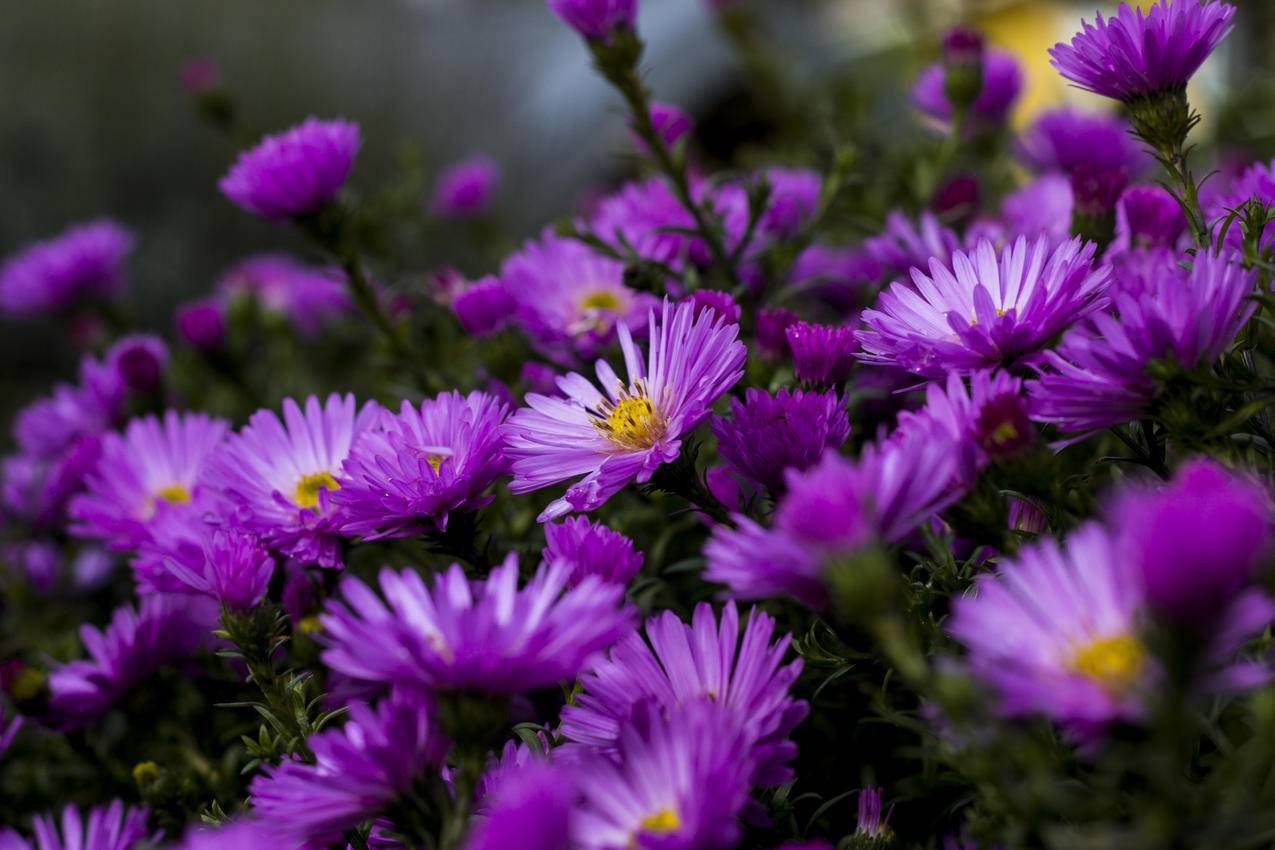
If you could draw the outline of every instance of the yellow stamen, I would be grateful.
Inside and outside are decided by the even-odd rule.
[[[593,423],[617,446],[628,449],[648,449],[662,436],[665,423],[653,404],[640,388],[635,395],[622,393],[620,400],[614,403],[607,401]]]
[[[1074,652],[1069,666],[1072,670],[1093,680],[1110,692],[1126,692],[1136,681],[1144,666],[1144,650],[1139,641],[1131,635],[1118,635],[1112,637],[1100,638],[1081,646]]]
[[[302,618],[297,622],[297,627],[300,632],[307,635],[321,632],[323,628],[321,620],[317,615],[310,615]]]
[[[180,484],[170,484],[159,489],[156,494],[156,498],[172,503],[189,503],[192,497],[188,489]]]
[[[641,826],[644,831],[652,833],[665,834],[673,832],[680,828],[681,824],[678,814],[672,808],[664,808],[642,819]]]
[[[340,485],[329,472],[324,471],[303,476],[296,484],[293,501],[300,507],[310,509],[317,508],[319,504],[319,490],[340,490]]]
[[[429,455],[425,458],[427,462],[431,467],[435,473],[438,473],[445,456],[434,454],[436,455]]]
[[[159,779],[161,774],[159,766],[153,761],[144,761],[135,765],[132,770],[132,776],[136,784],[140,787],[146,787]]]
[[[999,446],[1005,445],[1014,442],[1019,438],[1019,430],[1013,422],[1007,421],[1002,423],[995,428],[990,436],[990,440],[991,444]]]
[[[619,297],[616,293],[606,290],[600,290],[589,294],[581,302],[581,308],[587,311],[591,310],[600,311],[619,312],[623,306]]]

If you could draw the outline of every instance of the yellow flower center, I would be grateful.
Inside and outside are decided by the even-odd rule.
[[[293,500],[299,507],[313,509],[319,507],[319,490],[333,490],[340,489],[340,485],[329,472],[324,471],[305,475],[297,482],[294,493]]]
[[[1006,445],[1014,442],[1019,438],[1019,430],[1013,422],[1007,421],[1002,423],[995,428],[990,436],[990,440],[991,444],[998,446]]]
[[[433,454],[425,458],[427,462],[436,474],[437,474],[445,457],[441,455]]]
[[[580,303],[582,310],[618,312],[623,306],[619,297],[616,293],[606,290],[599,290],[587,295]]]
[[[321,619],[316,615],[310,615],[301,618],[297,623],[297,627],[300,632],[308,635],[318,633],[322,631],[323,627]]]
[[[1074,652],[1069,666],[1072,670],[1093,680],[1109,692],[1124,692],[1134,684],[1143,668],[1145,659],[1142,644],[1134,637],[1127,634],[1098,639],[1083,645]]]
[[[650,448],[662,436],[665,423],[646,394],[640,390],[634,396],[624,393],[618,402],[605,402],[599,415],[595,416],[595,426],[620,448],[637,450]]]
[[[156,498],[172,503],[189,503],[192,497],[188,489],[180,484],[170,484],[159,489],[156,494]]]
[[[675,831],[680,828],[681,822],[677,812],[670,808],[664,808],[642,819],[641,826],[644,831],[659,834],[667,834]]]

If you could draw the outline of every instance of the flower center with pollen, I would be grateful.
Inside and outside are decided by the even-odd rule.
[[[642,819],[640,823],[643,830],[650,833],[667,834],[675,831],[681,827],[680,819],[676,811],[670,808],[664,808]]]
[[[623,393],[618,402],[605,402],[599,414],[595,416],[595,426],[620,448],[639,450],[652,447],[662,435],[665,423],[646,394],[640,390],[634,396]]]
[[[600,311],[617,312],[621,310],[622,304],[618,295],[611,291],[605,290],[600,290],[591,293],[584,297],[580,303],[581,308],[586,311]]]
[[[188,489],[180,484],[170,484],[159,489],[156,493],[156,498],[172,503],[189,503],[192,497]]]
[[[1093,680],[1109,692],[1116,693],[1127,691],[1136,681],[1144,666],[1144,651],[1140,641],[1129,635],[1118,635],[1112,637],[1100,638],[1079,647],[1073,654],[1069,665],[1072,670]]]
[[[296,484],[293,500],[299,507],[313,509],[319,507],[319,490],[333,490],[340,489],[340,485],[329,472],[324,471],[305,475]]]

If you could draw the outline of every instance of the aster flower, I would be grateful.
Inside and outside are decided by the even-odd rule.
[[[256,606],[264,596],[274,572],[275,562],[268,551],[261,546],[254,537],[234,529],[208,526],[200,537],[198,545],[185,544],[164,556],[164,567],[185,589],[213,598],[221,607],[235,610],[245,610]]]
[[[357,437],[381,416],[381,408],[369,401],[357,415],[354,396],[332,394],[323,405],[314,395],[306,400],[304,410],[293,399],[284,399],[282,420],[271,410],[258,410],[239,433],[231,435],[209,461],[206,484],[227,496],[232,520],[286,556],[327,567],[341,566],[338,533],[345,520],[331,496],[341,486],[337,477]]]
[[[509,488],[516,493],[529,492],[581,474],[585,476],[539,515],[542,523],[571,511],[594,510],[631,481],[647,482],[661,465],[679,457],[682,437],[709,416],[709,406],[742,377],[746,349],[737,339],[738,325],[725,323],[708,310],[695,319],[693,304],[673,306],[666,301],[660,319],[653,310],[650,317],[650,352],[645,366],[626,326],[620,325],[619,334],[628,380],[623,384],[608,363],[599,360],[596,370],[606,395],[577,372],[558,380],[566,398],[527,394],[527,407],[517,411],[505,427],[514,478]]]
[[[178,844],[174,845],[173,850],[298,850],[298,846],[281,838],[278,833],[260,821],[249,816],[240,816],[214,828],[201,823],[191,826]]]
[[[57,545],[49,541],[33,540],[25,540],[0,547],[0,563],[4,564],[0,572],[1,577],[7,571],[16,578],[19,584],[25,584],[39,594],[47,594],[57,581],[62,567],[62,553]]]
[[[78,385],[62,383],[55,386],[51,395],[36,401],[20,411],[14,419],[13,436],[22,452],[36,458],[50,460],[64,456],[67,450],[84,438],[99,435],[113,427],[120,415],[125,398],[125,390],[116,370],[92,357],[85,357],[80,364]]]
[[[621,606],[623,587],[591,576],[568,588],[572,565],[564,562],[543,565],[520,591],[516,558],[510,556],[483,581],[470,582],[458,564],[436,579],[431,590],[416,572],[381,570],[380,583],[385,603],[359,579],[345,578],[341,585],[341,596],[323,617],[324,661],[331,669],[359,680],[386,684],[409,681],[434,689],[474,690],[503,695],[548,686],[575,675],[591,655],[609,646],[630,628],[632,610]]]
[[[106,298],[117,294],[124,282],[124,263],[134,246],[135,238],[131,232],[109,218],[71,226],[60,235],[30,245],[5,260],[0,269],[0,309],[11,315],[26,316],[60,310],[85,297]]]
[[[500,183],[500,169],[498,163],[489,156],[478,155],[448,166],[437,176],[430,209],[434,215],[449,218],[467,218],[482,214],[489,208]]]
[[[610,751],[619,745],[623,727],[638,705],[651,701],[669,713],[681,705],[710,701],[730,712],[732,724],[744,732],[743,746],[753,762],[750,781],[754,785],[780,785],[792,778],[789,763],[797,748],[786,738],[807,713],[808,705],[787,693],[801,672],[801,660],[783,663],[792,636],[785,635],[771,642],[776,622],[758,609],[751,612],[741,636],[735,602],[728,602],[722,609],[720,624],[707,602],[697,605],[689,626],[668,610],[646,621],[645,637],[635,632],[626,637],[579,679],[584,690],[573,703],[562,710],[561,732],[567,739]]]
[[[769,183],[771,191],[766,208],[758,224],[762,232],[784,238],[795,236],[816,211],[822,188],[822,179],[817,172],[807,169],[771,168],[764,171],[764,179]]]
[[[476,391],[464,396],[454,390],[423,402],[419,408],[404,400],[398,416],[383,411],[379,427],[363,430],[346,459],[331,498],[346,520],[341,532],[369,539],[408,536],[430,530],[445,530],[450,513],[470,513],[488,504],[493,497],[484,493],[506,468],[500,428],[509,408],[491,395]]]
[[[749,388],[742,403],[734,397],[730,401],[731,418],[713,417],[711,428],[718,441],[720,455],[735,472],[776,494],[783,491],[785,469],[805,470],[817,462],[826,449],[837,450],[851,433],[848,415],[836,391],[818,392],[791,391],[785,388],[772,395],[758,389]]]
[[[945,264],[949,263],[953,253],[961,248],[961,239],[954,231],[942,225],[932,212],[923,211],[916,224],[900,211],[894,211],[887,216],[884,231],[879,235],[865,240],[864,247],[866,254],[881,267],[882,273],[892,275],[906,273],[913,267],[926,268],[932,258]]]
[[[62,811],[60,822],[51,814],[36,815],[33,819],[34,842],[25,841],[12,829],[0,831],[0,846],[6,850],[128,850],[153,840],[146,826],[149,812],[146,807],[126,807],[121,800],[116,799],[106,806],[89,808],[86,819],[74,805],[67,805]]]
[[[884,844],[892,840],[893,834],[888,823],[893,807],[886,811],[884,818],[882,816],[882,788],[865,787],[858,793],[858,810],[856,830],[855,834],[868,840],[879,841]]]
[[[757,345],[764,356],[776,358],[792,353],[787,338],[787,328],[798,322],[800,318],[794,313],[784,308],[763,308],[757,311],[755,330]]]
[[[618,27],[631,29],[636,25],[637,9],[637,0],[547,0],[550,11],[588,40],[606,40]]]
[[[666,719],[644,710],[618,732],[616,760],[594,758],[576,767],[584,802],[571,821],[572,842],[583,850],[721,850],[736,845],[740,832],[737,820],[748,801],[748,774],[751,766],[746,737],[733,725],[730,710],[705,702],[694,702],[671,712]]]
[[[1004,122],[1017,99],[1022,87],[1022,72],[1013,54],[999,49],[985,50],[982,57],[982,85],[970,109],[970,115],[974,127],[996,125]],[[913,86],[911,95],[913,105],[924,114],[944,126],[951,122],[953,110],[945,90],[946,69],[943,63],[933,63],[922,70]]]
[[[199,413],[180,413],[169,409],[162,419],[152,415],[132,420],[122,433],[108,433],[102,440],[101,458],[87,478],[86,492],[72,499],[70,512],[75,524],[70,528],[76,535],[103,540],[120,549],[134,549],[149,539],[148,527],[157,512],[189,506],[196,493],[196,483],[213,451],[221,444],[227,432],[227,422]]]
[[[570,820],[576,799],[574,771],[557,767],[542,759],[532,759],[504,770],[484,797],[482,810],[474,822],[465,850],[565,850],[569,845]]]
[[[693,305],[696,319],[703,311],[710,311],[714,313],[721,319],[731,323],[739,323],[743,310],[731,294],[722,290],[698,289],[682,300]]]
[[[316,759],[313,764],[288,759],[253,779],[249,789],[256,814],[276,833],[302,842],[328,838],[381,813],[428,774],[439,770],[449,744],[437,731],[430,699],[411,689],[396,689],[375,708],[356,702],[349,706],[349,719],[342,728],[322,732],[307,739]]]
[[[449,304],[466,333],[475,336],[486,336],[503,329],[509,322],[517,308],[517,304],[502,280],[494,276],[488,276],[467,284],[449,296]]]
[[[1146,171],[1152,163],[1144,148],[1132,138],[1128,122],[1115,115],[1080,110],[1073,107],[1061,107],[1043,112],[1018,138],[1016,151],[1019,158],[1026,166],[1038,172],[1061,172],[1070,174],[1079,168],[1086,168],[1098,173],[1124,172],[1131,177],[1136,177]]]
[[[1030,386],[1034,420],[1056,424],[1062,431],[1084,435],[1143,417],[1150,412],[1157,394],[1157,383],[1147,372],[1152,362],[1168,357],[1186,370],[1218,360],[1252,313],[1255,305],[1248,299],[1256,279],[1229,256],[1201,252],[1189,272],[1175,266],[1162,269],[1140,298],[1121,287],[1113,303],[1119,317],[1098,313],[1087,325],[1068,331],[1057,352],[1048,352],[1043,363],[1045,370]]]
[[[1126,102],[1150,95],[1182,88],[1232,28],[1230,22],[1236,7],[1222,2],[1199,3],[1195,0],[1160,0],[1145,13],[1122,2],[1115,17],[1105,19],[1098,13],[1094,25],[1082,20],[1082,31],[1074,36],[1070,44],[1059,43],[1050,49],[1051,64],[1066,78],[1082,88],[1101,95]]]
[[[657,303],[653,295],[636,291],[624,286],[624,264],[600,255],[582,243],[546,232],[539,240],[530,241],[517,253],[508,258],[502,267],[501,279],[514,302],[518,322],[536,347],[548,356],[566,362],[594,356],[615,338],[618,327],[622,325],[631,331],[642,331],[648,313]]]
[[[795,376],[802,382],[819,386],[830,386],[842,384],[849,375],[854,362],[856,337],[854,328],[847,325],[820,325],[799,321],[786,328],[785,333],[793,358]]]
[[[167,595],[151,595],[142,599],[137,609],[129,606],[117,607],[105,631],[87,624],[81,627],[81,637],[90,658],[66,663],[49,675],[50,714],[60,728],[73,729],[91,723],[108,710],[134,687],[150,676],[160,667],[187,656],[194,651],[215,619],[215,613],[204,606],[192,605],[191,600]]]
[[[1052,247],[1070,238],[1073,213],[1076,206],[1071,180],[1062,174],[1051,173],[1042,176],[1003,198],[1000,209],[1000,231],[994,241],[1000,246],[1021,236],[1033,240],[1044,237],[1049,239]]]
[[[655,101],[650,104],[650,120],[653,128],[665,146],[671,149],[694,129],[693,123],[690,117],[677,105]],[[633,139],[639,150],[646,152],[646,143],[634,132]]]
[[[1039,351],[1071,323],[1104,305],[1109,269],[1091,266],[1096,246],[1074,239],[1051,250],[1048,239],[1041,238],[1031,243],[1023,238],[1002,250],[999,261],[990,243],[983,241],[972,253],[955,252],[950,269],[932,259],[929,277],[915,268],[911,274],[916,289],[897,282],[880,295],[875,309],[865,310],[862,317],[868,328],[859,335],[863,348],[862,359],[870,363],[897,364],[926,377],[941,377],[951,370],[969,371],[985,366],[1016,364],[1026,355]]]
[[[1167,190],[1158,186],[1131,186],[1123,192],[1116,206],[1116,236],[1108,254],[1119,254],[1141,249],[1176,249],[1187,228],[1187,222],[1180,205]]]
[[[0,469],[0,498],[8,515],[30,523],[38,530],[45,530],[61,524],[65,506],[70,497],[80,490],[85,476],[95,467],[100,453],[100,438],[94,435],[78,438],[59,455],[47,459],[21,453],[5,458]]]
[[[1252,199],[1270,207],[1275,207],[1275,160],[1269,163],[1255,162],[1243,172],[1226,191],[1211,201],[1206,207],[1206,220],[1213,224],[1216,239],[1232,210],[1243,212],[1243,207]],[[1238,222],[1232,222],[1226,234],[1226,244],[1237,249],[1243,242],[1243,232]],[[1268,223],[1257,242],[1265,249],[1275,243],[1275,228]]]
[[[155,392],[160,386],[168,361],[168,349],[163,340],[155,335],[136,334],[121,338],[107,351],[106,360],[108,367],[116,371],[123,386],[132,392],[146,394]]]
[[[187,342],[199,349],[214,349],[219,347],[225,338],[226,330],[226,320],[224,306],[215,298],[206,298],[184,303],[178,308],[175,314],[174,321],[178,334]]]
[[[596,523],[584,517],[571,517],[560,523],[548,523],[544,525],[546,545],[541,558],[546,563],[564,562],[571,565],[572,569],[567,582],[573,586],[580,583],[587,576],[596,576],[604,581],[624,585],[641,569],[644,559],[643,553],[636,551],[632,540],[600,523]]]
[[[342,120],[325,121],[310,117],[302,123],[279,134],[266,136],[257,146],[243,152],[219,184],[220,191],[236,205],[255,215],[276,220],[304,217],[318,212],[335,197],[350,173],[360,142],[359,126]]]
[[[326,323],[352,309],[352,304],[346,290],[347,282],[345,274],[339,269],[306,265],[285,254],[255,254],[236,264],[223,275],[217,287],[223,297],[252,296],[267,312],[282,316],[304,334],[313,335]]]

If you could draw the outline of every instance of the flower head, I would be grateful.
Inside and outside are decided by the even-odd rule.
[[[742,377],[745,348],[737,339],[738,325],[724,322],[710,310],[695,318],[693,304],[673,306],[666,301],[660,319],[653,310],[650,317],[650,351],[645,365],[625,325],[618,329],[628,380],[623,384],[608,363],[599,360],[596,369],[604,393],[576,372],[558,380],[566,398],[527,394],[527,407],[516,412],[505,428],[514,477],[509,489],[516,493],[529,492],[578,475],[584,476],[540,515],[543,522],[572,511],[593,510],[631,481],[647,482],[658,467],[679,457],[682,437],[709,416],[709,406]]]
[[[642,568],[644,554],[636,550],[632,540],[600,523],[596,523],[585,517],[571,517],[560,523],[548,523],[544,525],[546,545],[541,558],[547,563],[565,562],[573,567],[567,581],[572,585],[578,584],[588,576],[596,576],[605,581],[625,585]]]
[[[1070,238],[1075,199],[1070,178],[1060,173],[1047,173],[1003,198],[1000,206],[1001,232],[995,240],[999,245],[1022,236],[1032,241],[1042,237],[1048,238],[1052,247]]]
[[[343,533],[368,538],[409,536],[425,530],[446,528],[450,512],[473,512],[489,503],[493,497],[484,493],[506,468],[500,427],[509,409],[493,396],[476,391],[466,396],[454,391],[424,401],[418,408],[405,400],[398,416],[383,411],[379,427],[363,430],[345,461],[331,496],[345,518]]]
[[[11,829],[0,831],[0,848],[7,850],[126,850],[149,843],[152,838],[147,829],[148,809],[144,807],[126,807],[121,800],[116,799],[106,806],[89,808],[86,819],[74,805],[66,805],[58,822],[51,813],[33,817],[34,842],[27,842]]]
[[[616,28],[635,28],[637,13],[637,0],[547,0],[549,9],[565,23],[589,40],[606,40]]]
[[[154,393],[159,387],[168,362],[168,350],[166,344],[158,336],[138,334],[124,337],[117,341],[106,354],[107,365],[117,372],[121,382],[129,391],[142,394]]]
[[[1158,248],[1171,250],[1176,248],[1188,224],[1181,207],[1169,192],[1161,186],[1131,186],[1123,192],[1116,206],[1116,236],[1111,249],[1114,253],[1126,253],[1132,250]]]
[[[1115,17],[1105,19],[1098,13],[1093,24],[1082,20],[1082,30],[1067,44],[1060,43],[1051,48],[1052,64],[1063,76],[1082,88],[1107,97],[1124,101],[1183,87],[1232,28],[1230,21],[1236,10],[1234,6],[1221,2],[1200,3],[1195,0],[1160,0],[1145,13],[1122,2]]]
[[[185,303],[178,308],[174,320],[178,334],[190,344],[201,349],[214,349],[220,346],[225,337],[226,329],[225,307],[215,298],[206,298]]]
[[[71,227],[57,236],[27,246],[4,261],[0,269],[0,309],[12,315],[31,315],[63,309],[81,298],[106,298],[116,294],[124,283],[124,263],[134,246],[135,238],[130,231],[110,219],[101,219]]]
[[[570,822],[577,794],[574,771],[563,769],[541,759],[532,759],[520,765],[505,769],[484,798],[484,809],[474,824],[464,850],[565,850],[569,845]]]
[[[794,373],[800,381],[819,386],[833,386],[843,383],[849,375],[854,363],[856,342],[855,329],[848,325],[821,325],[798,321],[787,328],[785,332],[793,357]]]
[[[186,589],[208,596],[218,602],[220,606],[234,610],[244,610],[256,606],[264,596],[275,570],[275,559],[254,537],[232,528],[205,526],[197,544],[185,543],[164,556],[164,568]]]
[[[482,214],[488,209],[499,186],[500,170],[498,163],[489,156],[478,155],[449,166],[437,176],[430,208],[435,215],[450,218],[467,218]]]
[[[1095,246],[1075,239],[1053,248],[1045,237],[1031,242],[1021,238],[998,255],[985,240],[972,253],[955,252],[950,268],[932,259],[929,277],[915,268],[911,274],[916,289],[898,281],[880,295],[875,309],[865,310],[862,318],[869,329],[859,333],[865,362],[895,364],[927,377],[942,377],[951,370],[970,371],[984,366],[1009,365],[1047,345],[1060,331],[1105,303],[1104,294],[1110,276],[1107,267],[1091,267]]]
[[[996,125],[1004,122],[1017,99],[1022,87],[1022,73],[1017,60],[1010,52],[990,48],[982,53],[982,84],[970,110],[974,126]],[[924,68],[912,88],[912,104],[927,116],[944,125],[952,120],[953,108],[944,87],[948,69],[939,61]]]
[[[856,834],[872,840],[889,840],[892,835],[888,822],[893,809],[887,810],[882,818],[882,788],[865,787],[858,793],[858,812]]]
[[[282,220],[307,216],[316,213],[335,197],[351,171],[355,155],[360,145],[360,134],[358,125],[342,120],[325,121],[310,117],[300,124],[281,133],[264,137],[258,145],[242,153],[226,175],[219,182],[220,191],[236,205],[253,214],[269,219]]]
[[[522,590],[518,589],[518,563],[512,555],[483,581],[470,582],[457,564],[435,580],[432,591],[416,572],[381,570],[380,581],[384,602],[361,581],[348,577],[341,583],[342,595],[322,618],[326,646],[322,659],[330,668],[358,680],[377,683],[412,682],[434,689],[479,691],[506,694],[548,686],[575,675],[589,657],[609,646],[630,628],[632,610],[621,606],[623,587],[590,576],[569,588],[570,563],[544,564]]]
[[[725,604],[719,621],[708,603],[699,603],[688,626],[668,610],[646,621],[645,636],[632,632],[580,678],[583,690],[573,705],[563,708],[561,732],[567,739],[609,751],[619,746],[623,727],[639,705],[651,702],[668,713],[684,705],[709,701],[729,711],[732,724],[744,732],[743,747],[752,757],[751,784],[780,785],[792,778],[789,763],[797,748],[786,738],[807,713],[807,703],[792,698],[788,692],[802,670],[800,659],[783,664],[791,636],[785,635],[772,642],[776,622],[758,609],[751,612],[741,636],[735,602]]]
[[[504,281],[494,276],[488,276],[467,284],[450,296],[449,303],[459,322],[466,332],[475,336],[489,335],[504,328],[515,313],[517,305]]]
[[[1254,277],[1230,256],[1200,252],[1189,272],[1176,266],[1162,268],[1140,298],[1121,287],[1113,303],[1119,317],[1100,312],[1088,324],[1068,332],[1057,351],[1046,354],[1043,374],[1028,387],[1034,403],[1032,418],[1054,424],[1066,432],[1086,434],[1145,416],[1157,395],[1157,383],[1147,371],[1153,361],[1167,358],[1188,369],[1217,360],[1255,309],[1247,297],[1254,287]]]
[[[1225,192],[1216,197],[1206,207],[1206,219],[1214,225],[1216,239],[1232,212],[1237,210],[1242,218],[1245,206],[1251,199],[1270,207],[1275,207],[1275,160],[1269,163],[1257,162],[1248,167]],[[1225,239],[1227,245],[1237,248],[1241,246],[1244,236],[1238,220],[1230,223]],[[1262,248],[1268,248],[1275,243],[1275,226],[1268,222],[1262,233],[1255,238]]]
[[[735,472],[776,494],[783,491],[785,471],[790,468],[805,470],[817,462],[826,449],[837,450],[850,434],[848,414],[836,391],[817,392],[781,389],[773,396],[759,389],[749,388],[742,403],[734,397],[730,401],[731,418],[713,417],[711,428],[719,443],[719,453]]]
[[[1151,162],[1144,149],[1131,136],[1128,123],[1119,117],[1104,113],[1083,111],[1072,107],[1060,107],[1042,113],[1018,138],[1017,153],[1020,161],[1039,173],[1055,171],[1069,174],[1082,167],[1099,173],[1122,172],[1133,178],[1146,171]]]
[[[306,400],[304,409],[291,399],[284,399],[282,420],[271,410],[258,410],[238,433],[231,435],[210,460],[206,483],[227,497],[229,514],[243,529],[257,535],[283,555],[333,568],[341,564],[338,535],[345,519],[332,499],[332,491],[340,488],[338,476],[356,438],[379,418],[382,409],[370,402],[357,413],[354,396],[333,394],[323,404],[313,395]]]
[[[307,741],[316,758],[313,764],[287,759],[256,777],[249,787],[256,813],[275,832],[296,840],[326,839],[381,813],[430,771],[438,771],[449,745],[436,728],[430,699],[413,689],[401,688],[394,691],[374,708],[359,702],[349,705],[349,718],[343,727],[312,735]]]
[[[758,346],[763,355],[774,358],[780,357],[791,352],[786,333],[788,328],[799,321],[798,315],[780,306],[775,308],[763,308],[757,311],[755,332]]]
[[[891,275],[904,274],[914,267],[925,268],[933,258],[944,264],[949,263],[954,252],[962,247],[959,235],[941,224],[933,212],[925,211],[915,223],[900,211],[894,211],[887,216],[884,230],[880,235],[867,239],[864,245],[867,255],[879,265],[883,273]]]
[[[251,296],[269,313],[283,316],[304,334],[311,335],[319,331],[325,323],[351,309],[352,304],[346,291],[346,276],[339,269],[306,265],[285,254],[258,254],[247,258],[229,269],[221,278],[217,288],[223,297],[232,298],[243,295]]]
[[[796,235],[801,228],[814,215],[822,189],[822,179],[818,173],[809,169],[769,168],[764,173],[764,178],[770,186],[770,194],[766,209],[758,223],[762,231],[782,238],[789,238]]]

